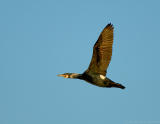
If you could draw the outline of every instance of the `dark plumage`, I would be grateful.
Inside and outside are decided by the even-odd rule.
[[[87,70],[83,73],[82,74],[70,73],[59,74],[58,76],[61,76],[67,78],[71,78],[84,80],[92,84],[102,87],[115,87],[123,89],[126,88],[122,85],[114,82],[113,81],[106,77],[106,70],[108,67],[111,59],[112,53],[113,35],[113,31],[114,29],[112,24],[110,23],[104,28],[99,37],[97,41],[94,46],[93,51],[93,53],[91,61],[89,66]]]

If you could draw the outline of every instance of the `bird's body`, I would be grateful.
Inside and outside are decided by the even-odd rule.
[[[102,75],[101,75],[94,73],[90,74],[86,73],[84,73],[83,72],[82,77],[81,79],[87,81],[87,82],[100,87],[107,87],[108,83],[106,82],[108,82],[108,78],[107,78]]]
[[[67,78],[79,79],[84,80],[94,85],[101,87],[115,87],[123,89],[126,88],[122,85],[114,82],[113,81],[106,77],[106,70],[109,65],[111,59],[112,53],[113,35],[113,26],[112,24],[108,24],[103,30],[100,35],[97,41],[94,46],[93,51],[92,59],[91,60],[90,64],[88,68],[85,72],[81,74],[73,73],[66,73],[58,75],[59,76],[61,76]]]

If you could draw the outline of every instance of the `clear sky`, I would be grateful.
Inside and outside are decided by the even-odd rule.
[[[0,124],[143,124],[160,124],[160,80],[159,76],[160,52],[160,0],[78,0],[12,0],[1,0],[0,3]],[[100,88],[80,80],[66,79],[58,77],[55,75],[67,72],[81,73],[87,69],[91,59],[93,46],[103,28],[110,22],[115,26],[114,35],[113,54],[111,63],[109,67],[107,76],[116,82],[121,83],[126,86],[125,90],[113,88]]]

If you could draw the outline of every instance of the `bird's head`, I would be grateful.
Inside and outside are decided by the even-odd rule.
[[[57,76],[63,77],[66,78],[76,78],[81,74],[73,73],[66,73],[62,74],[58,74]]]

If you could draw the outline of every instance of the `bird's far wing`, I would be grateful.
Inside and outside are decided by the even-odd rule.
[[[112,54],[112,50],[113,38],[113,31],[114,29],[112,24],[111,23],[109,24],[104,28],[99,37],[97,41],[94,46],[93,51],[93,53],[91,61],[89,66],[87,70],[85,71],[88,72],[97,73],[101,74],[105,76],[106,74],[106,70],[110,62]]]

